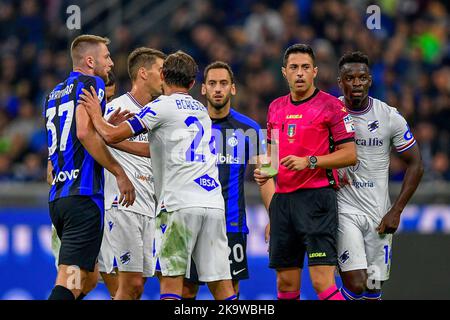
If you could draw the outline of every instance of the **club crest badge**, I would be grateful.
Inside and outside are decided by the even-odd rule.
[[[377,120],[371,120],[373,121],[368,121],[368,129],[371,133],[375,133],[379,127],[379,121]]]

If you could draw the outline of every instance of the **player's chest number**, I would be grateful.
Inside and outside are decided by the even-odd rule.
[[[72,100],[58,106],[58,116],[61,117],[65,112],[66,114],[61,135],[60,146],[60,151],[65,151],[67,146],[67,142],[70,130],[72,124],[74,109],[74,101]],[[46,114],[47,121],[46,126],[47,130],[51,135],[51,144],[49,148],[49,155],[51,155],[56,151],[57,145],[57,130],[53,120],[56,115],[56,107],[54,108],[47,109]]]

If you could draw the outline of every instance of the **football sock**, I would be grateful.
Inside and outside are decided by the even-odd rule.
[[[278,291],[277,295],[277,299],[280,300],[300,300],[300,290],[296,291],[290,292],[284,292]]]
[[[359,294],[359,295],[354,293],[348,289],[344,286],[342,286],[340,290],[341,290],[341,293],[346,300],[361,300],[363,296],[363,294]]]
[[[237,300],[237,298],[236,294],[233,294],[233,295],[229,297],[224,299],[225,300]]]
[[[337,288],[335,284],[334,285],[322,292],[318,294],[319,299],[322,300],[345,300],[338,288]]]
[[[75,300],[75,297],[72,292],[68,289],[62,286],[58,285],[56,285],[52,290],[52,291],[48,299],[49,300]]]
[[[170,293],[165,293],[167,294],[161,294],[160,296],[160,300],[180,300],[183,298],[179,295]]]
[[[377,293],[374,293],[364,292],[362,296],[362,300],[369,300],[371,301],[382,300],[381,298],[382,294],[381,291]]]

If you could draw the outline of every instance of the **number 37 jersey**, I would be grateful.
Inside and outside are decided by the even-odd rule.
[[[162,207],[171,212],[179,209],[193,207],[204,207],[224,209],[224,202],[221,190],[216,162],[216,158],[212,153],[213,148],[210,144],[212,131],[212,123],[204,105],[187,94],[175,93],[169,96],[163,95],[144,107],[138,115],[127,121],[135,135],[148,131],[151,155],[155,180],[155,191],[158,202],[157,211],[158,215]]]
[[[103,186],[104,182],[103,173],[103,169],[86,150],[77,138],[76,111],[78,100],[83,88],[89,90],[90,86],[94,87],[98,95],[103,114],[105,106],[105,86],[103,80],[96,76],[85,75],[78,72],[71,72],[68,78],[63,82],[58,84],[47,97],[45,103],[44,116],[46,119],[46,125],[48,142],[49,158],[53,167],[53,180],[49,194],[49,202],[53,201],[59,198],[76,195],[91,196],[96,195],[103,196]]]
[[[414,146],[416,142],[405,119],[398,113],[397,109],[389,106],[380,100],[369,97],[369,102],[367,108],[358,112],[348,110],[354,120],[355,132],[355,140],[357,148],[358,161],[356,165],[338,170],[343,187],[337,193],[339,212],[353,214],[366,214],[377,223],[381,222],[382,217],[387,213],[391,206],[388,189],[390,154],[391,148],[394,147],[398,153],[404,152]]]

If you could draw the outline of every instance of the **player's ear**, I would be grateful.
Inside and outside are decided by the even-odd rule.
[[[206,95],[207,92],[206,87],[206,86],[203,82],[201,88],[201,93],[202,95]]]
[[[235,83],[232,83],[231,86],[231,95],[234,95],[232,96],[236,95],[236,88]]]
[[[90,69],[94,69],[95,64],[95,60],[93,56],[86,56],[84,59],[86,64]]]
[[[144,67],[140,67],[138,71],[139,76],[144,80],[147,80],[148,77],[146,69]]]
[[[372,84],[372,76],[369,74],[368,80],[369,79],[368,87],[370,88]]]
[[[316,77],[318,73],[318,68],[319,67],[315,66],[313,68],[313,75],[314,73],[313,78],[317,78]]]
[[[342,83],[340,75],[339,77],[338,75],[337,80],[338,85],[342,90]]]
[[[287,78],[286,75],[286,67],[283,66],[281,69],[281,72],[284,78],[286,79]]]

